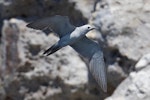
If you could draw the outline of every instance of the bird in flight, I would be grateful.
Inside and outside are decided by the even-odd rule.
[[[52,31],[58,35],[60,39],[58,42],[53,45],[42,54],[49,55],[66,46],[69,45],[83,57],[89,60],[89,69],[92,75],[97,82],[100,86],[104,92],[107,92],[107,82],[106,69],[104,61],[103,53],[99,45],[95,42],[87,38],[86,35],[88,32],[94,29],[95,29],[95,27],[87,24],[79,27],[76,27],[69,22],[69,18],[66,16],[64,16],[56,15],[51,17],[42,19],[32,22],[27,25],[27,27],[39,30],[46,30],[48,29]]]

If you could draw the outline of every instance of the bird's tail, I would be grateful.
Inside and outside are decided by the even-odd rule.
[[[59,45],[55,44],[52,46],[43,53],[43,54],[48,56],[49,55],[57,51],[61,48]]]

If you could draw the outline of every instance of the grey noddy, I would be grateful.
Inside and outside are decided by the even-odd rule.
[[[89,61],[89,69],[92,74],[92,75],[97,82],[100,86],[104,92],[107,92],[107,80],[106,69],[103,56],[103,53],[99,45],[95,42],[91,40],[86,37],[86,33],[87,33],[95,28],[89,24],[78,27],[76,27],[69,22],[69,18],[66,16],[65,16],[56,15],[51,17],[38,20],[28,24],[27,27],[39,30],[42,30],[49,29],[55,33],[59,36],[60,40],[44,52],[47,56],[68,45],[69,45],[82,56],[88,59]]]

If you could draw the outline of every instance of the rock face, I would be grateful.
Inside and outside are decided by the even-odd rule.
[[[147,54],[143,56],[138,62],[135,66],[135,69],[138,71],[144,68],[150,64],[150,54]]]
[[[148,0],[78,0],[1,0],[0,3],[0,70],[0,100],[96,100],[103,99],[114,93],[108,100],[132,100],[130,99],[139,100],[149,100],[149,68],[150,38],[150,1]],[[48,35],[43,34],[41,31],[36,31],[25,27],[26,22],[32,21],[42,17],[57,15],[68,15],[72,23],[77,26],[82,25],[88,22],[96,26],[99,30],[93,31],[87,36],[98,41],[103,48],[107,67],[108,65],[108,93],[99,92],[97,87],[87,70],[87,65],[81,57],[70,47],[66,47],[52,55],[48,57],[42,56],[42,51],[56,42],[58,38],[52,34]]]
[[[79,22],[79,18],[80,16],[80,21],[84,21],[82,15],[86,18],[89,18],[91,16],[91,12],[92,12],[96,2],[101,0],[79,0],[45,0],[29,0],[23,1],[25,0],[19,1],[21,0],[16,0],[10,1],[12,0],[5,1],[7,0],[1,0],[0,3],[0,10],[1,8],[0,17],[3,18],[15,16],[20,16],[24,17],[33,16],[41,16],[39,17],[54,15],[58,14],[61,15],[67,15],[72,17],[74,21],[75,23],[75,21]],[[19,8],[21,9],[18,9]]]
[[[19,34],[19,31],[16,25],[14,24],[7,24],[7,22],[3,22],[5,23],[3,27],[5,27],[2,30],[2,44],[1,46],[2,50],[1,50],[3,58],[2,61],[3,62],[2,65],[2,73],[7,74],[11,73],[15,73],[15,69],[14,67],[15,65],[17,69],[19,61],[18,53],[17,44],[19,37],[18,38]]]
[[[0,3],[0,18],[4,18],[19,17],[27,18],[28,17],[33,17],[34,19],[44,17],[48,17],[54,15],[64,15],[68,16],[73,19],[72,21],[76,26],[86,23],[87,20],[83,17],[82,18],[82,13],[76,9],[75,10],[76,2],[71,2],[67,0],[35,0],[17,0],[1,0]]]
[[[92,13],[90,13],[94,10],[94,6],[95,6],[97,1],[101,1],[99,0],[69,0],[70,2],[74,2],[75,4],[75,9],[80,10],[78,11],[82,11],[81,12],[86,19],[87,17],[87,19],[91,17]]]
[[[123,56],[127,56],[129,59],[133,60],[138,61],[138,59],[150,51],[150,41],[149,37],[150,25],[150,18],[148,17],[150,14],[150,2],[147,0],[131,0],[133,1],[127,0],[123,1],[117,0],[108,0],[107,4],[102,7],[105,9],[98,8],[97,6],[97,9],[102,9],[97,11],[93,14],[93,18],[91,19],[91,23],[92,23],[98,27],[102,32],[106,40],[107,44],[111,47],[116,47]]]
[[[150,64],[147,64],[143,69],[137,72],[131,72],[129,77],[121,83],[117,89],[115,91],[112,96],[104,100],[149,100],[150,98],[150,87],[149,89],[150,85]],[[144,56],[138,63],[138,65],[143,61],[146,56]],[[143,64],[145,64],[144,62]]]

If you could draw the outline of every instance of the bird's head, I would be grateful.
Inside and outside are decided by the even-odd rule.
[[[90,31],[94,29],[95,29],[95,27],[91,25],[90,25],[86,24],[88,25],[84,25],[78,28],[80,29],[80,30],[84,35]]]

